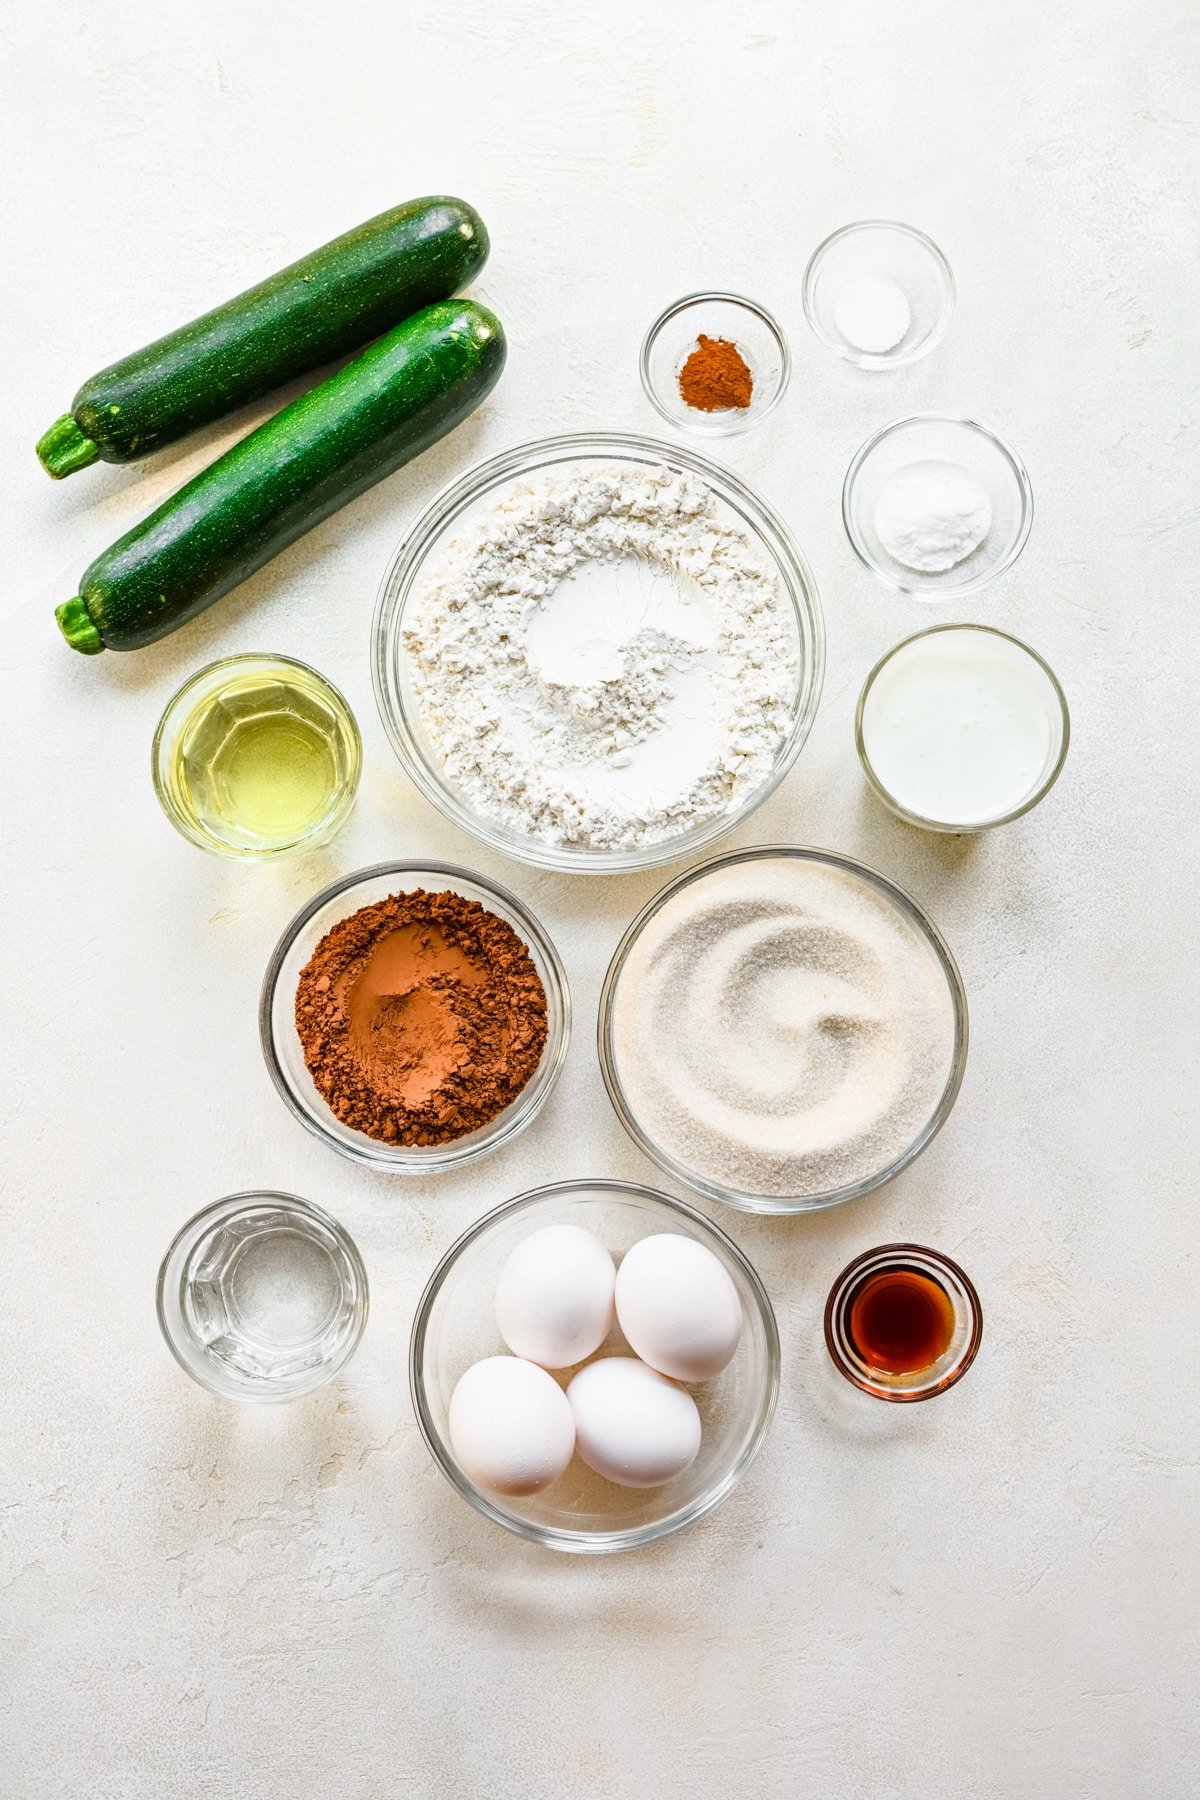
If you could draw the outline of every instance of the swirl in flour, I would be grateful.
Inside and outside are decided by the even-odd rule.
[[[783,1197],[815,1196],[874,1176],[909,1147],[935,1111],[949,1077],[954,1041],[953,1003],[936,954],[891,900],[853,872],[806,859],[775,857],[722,866],[680,889],[644,926],[625,961],[614,999],[612,1039],[616,1072],[631,1112],[652,1142],[701,1177],[741,1192]]]
[[[655,843],[739,808],[772,775],[789,732],[799,676],[799,645],[794,615],[776,572],[759,547],[699,477],[662,467],[616,463],[571,469],[514,487],[460,530],[405,610],[404,638],[419,724],[448,781],[478,813],[513,832],[553,845],[613,850]]]

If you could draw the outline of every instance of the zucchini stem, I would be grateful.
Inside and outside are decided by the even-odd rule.
[[[106,649],[99,631],[92,620],[82,596],[75,596],[57,607],[55,617],[68,644],[81,654],[94,655]]]
[[[83,433],[72,414],[68,413],[61,416],[38,440],[36,449],[43,466],[53,478],[60,479],[97,461],[99,454],[97,445]]]

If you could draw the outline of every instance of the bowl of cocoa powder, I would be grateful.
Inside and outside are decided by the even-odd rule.
[[[270,960],[260,1003],[260,1034],[268,1071],[286,1105],[312,1134],[344,1156],[380,1169],[422,1173],[459,1164],[500,1146],[529,1124],[544,1103],[562,1068],[570,1035],[570,1002],[562,961],[542,926],[515,896],[481,876],[448,864],[390,863],[356,872],[318,893],[292,920]]]

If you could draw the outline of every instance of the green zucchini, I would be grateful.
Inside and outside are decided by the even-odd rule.
[[[38,441],[37,453],[48,473],[59,479],[99,459],[121,464],[143,457],[228,414],[290,380],[362,346],[414,312],[451,295],[480,271],[490,244],[482,218],[463,201],[441,196],[414,201],[379,215],[210,312],[100,371],[82,385],[70,408]]]
[[[84,653],[136,649],[163,637],[202,611],[330,514],[430,446],[464,419],[496,384],[505,362],[506,346],[500,322],[487,309],[465,299],[430,306],[398,326],[325,381],[290,404],[244,438],[92,562],[82,578],[79,594],[57,608],[56,617],[69,645]]]

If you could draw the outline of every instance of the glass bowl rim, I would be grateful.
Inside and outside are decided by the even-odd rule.
[[[641,1548],[670,1536],[707,1516],[736,1488],[757,1456],[772,1421],[780,1389],[781,1351],[777,1321],[766,1286],[748,1256],[719,1225],[688,1203],[640,1183],[607,1177],[577,1177],[537,1186],[504,1201],[470,1224],[442,1255],[426,1283],[416,1307],[409,1343],[409,1389],[417,1424],[432,1459],[450,1485],[482,1515],[520,1537],[548,1549],[585,1554],[606,1554]],[[573,1531],[518,1518],[459,1469],[432,1420],[421,1366],[433,1306],[463,1254],[495,1224],[549,1199],[596,1193],[626,1195],[685,1219],[711,1236],[747,1279],[764,1332],[767,1374],[757,1403],[753,1432],[726,1476],[688,1506],[653,1523],[611,1532]]]
[[[527,440],[480,462],[445,486],[419,514],[391,556],[379,589],[372,624],[372,679],[378,712],[396,758],[425,800],[471,838],[528,866],[576,875],[628,874],[664,866],[706,849],[741,824],[776,791],[793,767],[808,738],[818,710],[825,672],[825,634],[819,591],[806,556],[782,516],[737,475],[686,444],[673,444],[639,433],[585,431]],[[391,690],[389,647],[401,628],[404,607],[428,550],[466,507],[478,501],[504,478],[512,479],[579,458],[619,458],[623,452],[652,461],[684,467],[714,488],[718,498],[754,520],[753,537],[763,539],[786,595],[797,634],[800,664],[791,725],[775,770],[735,813],[710,819],[692,844],[675,837],[632,851],[579,852],[512,837],[458,800],[420,752],[401,697]]]
[[[786,336],[774,315],[763,305],[744,295],[729,291],[703,290],[684,295],[663,309],[648,329],[643,339],[639,355],[639,372],[644,393],[659,414],[674,430],[696,430],[699,437],[738,436],[762,423],[777,407],[790,384],[792,359]],[[722,425],[692,426],[683,418],[670,411],[660,399],[650,374],[650,357],[660,332],[676,317],[693,306],[712,303],[723,304],[750,312],[758,318],[776,343],[780,358],[780,370],[775,390],[767,401],[751,416],[752,408],[747,408],[745,417],[734,417]]]
[[[892,1403],[912,1404],[938,1397],[956,1384],[973,1364],[981,1345],[983,1328],[983,1309],[975,1284],[957,1262],[943,1252],[914,1242],[888,1242],[859,1253],[838,1274],[831,1285],[823,1313],[823,1330],[827,1350],[837,1372],[868,1396]],[[967,1344],[960,1358],[939,1382],[917,1391],[892,1390],[864,1379],[846,1363],[837,1346],[833,1323],[836,1303],[847,1291],[852,1277],[878,1259],[905,1255],[924,1257],[951,1275],[965,1290],[970,1308],[971,1328]]]
[[[720,854],[680,873],[654,894],[627,927],[612,956],[601,988],[597,1021],[597,1047],[604,1084],[615,1113],[630,1138],[661,1170],[702,1196],[741,1212],[774,1217],[791,1217],[826,1210],[871,1193],[893,1179],[928,1147],[950,1115],[963,1082],[969,1043],[969,1021],[966,991],[957,963],[943,935],[919,903],[889,877],[853,856],[815,846],[768,844]],[[689,1169],[655,1144],[637,1121],[623,1094],[612,1048],[612,1023],[617,987],[629,955],[643,928],[680,889],[720,868],[780,857],[823,863],[853,874],[890,900],[928,943],[945,977],[954,1020],[953,1042],[947,1082],[928,1120],[905,1151],[872,1176],[816,1196],[762,1195],[716,1183]]]
[[[259,997],[259,1036],[263,1055],[272,1083],[291,1113],[319,1141],[348,1159],[384,1173],[403,1175],[432,1175],[460,1166],[507,1144],[537,1117],[558,1082],[571,1040],[572,1014],[569,982],[561,957],[549,934],[526,904],[503,885],[464,866],[433,859],[404,859],[362,867],[324,886],[295,913],[279,937],[265,971]],[[538,1076],[538,1070],[509,1106],[507,1123],[465,1147],[455,1141],[423,1151],[418,1147],[344,1143],[292,1091],[284,1076],[273,1030],[274,999],[283,964],[303,929],[328,905],[351,890],[375,881],[411,874],[439,876],[470,883],[511,911],[544,960],[550,978],[546,984],[548,1007],[547,1065],[531,1102],[521,1103]],[[493,1125],[506,1117],[502,1112]]]
[[[281,1404],[306,1398],[339,1375],[356,1351],[366,1329],[370,1307],[370,1288],[366,1267],[357,1244],[347,1228],[324,1208],[302,1196],[282,1189],[247,1189],[218,1197],[195,1212],[176,1230],[160,1262],[155,1287],[155,1309],[162,1338],[178,1366],[194,1381],[214,1396],[240,1404]],[[354,1326],[334,1365],[315,1384],[284,1393],[258,1392],[252,1387],[237,1393],[224,1389],[203,1376],[184,1357],[167,1326],[165,1301],[168,1267],[185,1241],[201,1226],[223,1214],[233,1218],[256,1203],[279,1203],[316,1221],[331,1234],[353,1268],[361,1296]],[[182,1312],[180,1296],[175,1297]]]
[[[895,219],[871,218],[850,222],[829,233],[812,252],[805,269],[801,289],[802,308],[810,328],[822,344],[846,361],[869,370],[902,367],[924,358],[937,346],[949,327],[957,302],[957,286],[952,267],[938,244],[919,228]],[[867,229],[895,231],[915,240],[930,254],[942,277],[945,293],[941,315],[936,325],[916,346],[905,354],[853,351],[844,343],[828,335],[817,318],[813,299],[817,275],[827,252],[839,241]]]
[[[361,732],[356,715],[340,689],[327,675],[302,659],[280,652],[248,651],[216,658],[191,673],[173,692],[161,711],[151,744],[151,778],[155,794],[165,818],[188,842],[222,860],[263,863],[323,846],[342,828],[356,800],[362,777],[363,755]],[[170,798],[162,774],[163,748],[168,724],[191,691],[223,669],[255,664],[265,667],[279,665],[300,671],[326,690],[347,728],[354,759],[351,777],[317,833],[311,830],[262,851],[248,851],[218,844],[192,831]]]
[[[842,521],[848,541],[861,564],[885,587],[924,603],[935,604],[960,599],[978,591],[1014,566],[1030,535],[1034,513],[1034,498],[1029,475],[1021,458],[999,434],[978,421],[965,416],[929,412],[908,415],[882,426],[859,447],[847,470],[842,489]],[[989,440],[1011,469],[1021,500],[1021,516],[1013,541],[1004,556],[986,570],[956,584],[933,588],[890,570],[873,558],[852,522],[852,500],[855,484],[869,456],[888,436],[909,426],[939,424],[965,427]]]
[[[1071,737],[1070,714],[1065,692],[1055,673],[1044,657],[1023,640],[994,626],[964,621],[938,623],[909,634],[891,646],[879,659],[866,677],[857,702],[854,728],[856,748],[867,779],[875,793],[894,815],[917,827],[948,835],[972,835],[1011,822],[1027,813],[1046,796],[1055,784],[1065,764]],[[1047,676],[1061,712],[1062,736],[1058,754],[1047,776],[1023,803],[1003,814],[976,824],[949,824],[931,819],[903,806],[885,787],[869,760],[863,732],[863,716],[870,691],[876,679],[894,656],[911,644],[929,636],[950,631],[977,631],[1003,639],[1027,654]]]

